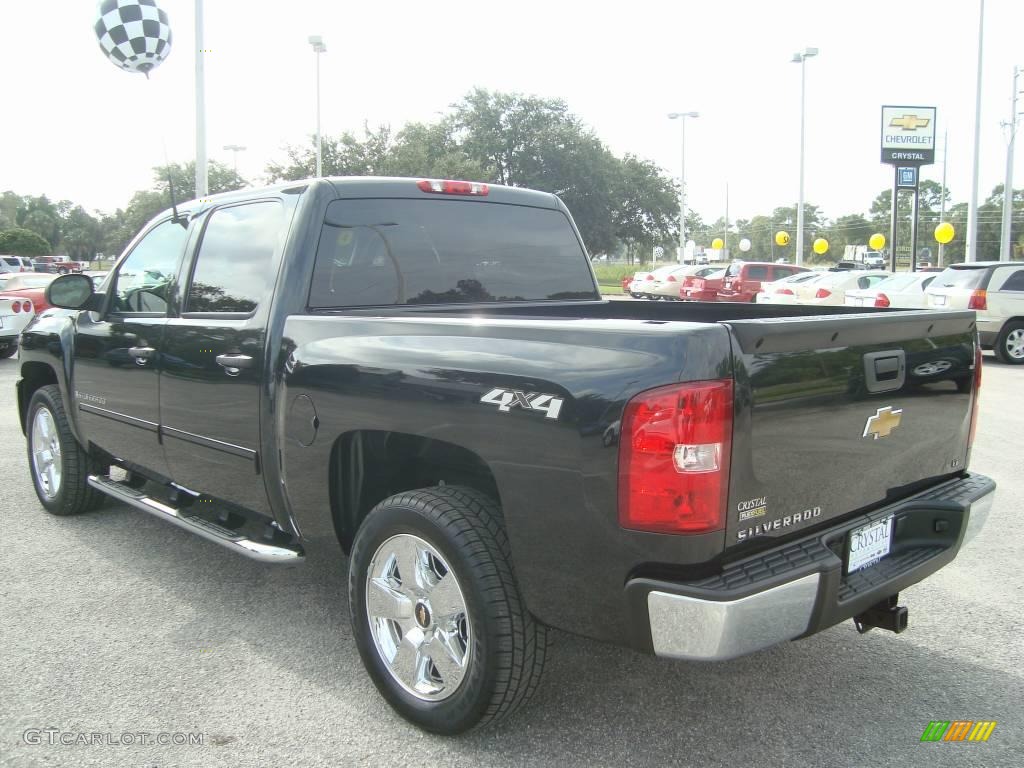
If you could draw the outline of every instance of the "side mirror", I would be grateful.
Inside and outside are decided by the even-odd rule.
[[[60,276],[49,283],[45,289],[45,295],[48,302],[55,307],[74,310],[85,309],[91,309],[92,298],[95,294],[92,279],[85,275],[74,273]]]

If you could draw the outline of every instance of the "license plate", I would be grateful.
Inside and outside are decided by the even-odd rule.
[[[932,295],[932,304],[935,306],[942,306],[946,304],[946,295]]]
[[[858,306],[864,306],[865,304],[865,299],[860,297],[856,297],[858,298],[855,298],[855,305]]]
[[[893,519],[891,516],[882,520],[874,522],[853,530],[849,535],[847,546],[847,573],[852,573],[875,564],[890,552],[892,540],[892,527]]]

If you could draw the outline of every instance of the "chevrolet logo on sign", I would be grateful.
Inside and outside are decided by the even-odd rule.
[[[875,415],[868,418],[865,425],[862,437],[866,437],[870,436],[876,440],[890,435],[896,428],[900,426],[901,421],[902,409],[893,409],[890,405],[882,408],[877,409]]]
[[[890,127],[898,127],[905,131],[914,131],[918,128],[927,127],[931,121],[927,118],[918,117],[916,114],[906,114],[901,117],[892,119],[889,124]]]

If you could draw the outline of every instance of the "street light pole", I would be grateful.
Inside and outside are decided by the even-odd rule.
[[[322,148],[321,125],[320,77],[320,54],[326,52],[326,46],[321,36],[310,36],[308,40],[312,47],[315,54],[316,64],[316,177],[322,177]]]
[[[208,193],[208,177],[206,139],[204,42],[203,7],[203,0],[195,0],[195,35],[196,39],[195,68],[195,131],[196,135],[195,180],[195,197],[198,199],[206,197]]]
[[[977,73],[975,115],[972,179],[971,195],[969,205],[967,228],[967,238],[965,262],[974,262],[978,260],[977,245],[977,216],[980,152],[982,83],[984,13],[984,0],[980,0],[979,11],[979,23],[977,57]]]
[[[942,184],[940,206],[940,223],[944,222],[945,218],[947,171],[948,143],[948,128],[944,131],[943,150],[943,169]],[[944,255],[944,244],[940,242],[938,246],[938,253],[936,266],[942,267]]]
[[[805,111],[806,59],[818,55],[818,48],[808,47],[802,52],[794,53],[792,62],[801,64],[800,135],[799,184],[799,193],[797,217],[796,265],[803,266],[804,221],[804,170],[805,148]]]
[[[1019,116],[1017,111],[1018,87],[1018,78],[1022,70],[1021,66],[1015,66],[1014,71],[1010,121],[1006,125],[1009,131],[1003,201],[1000,242],[999,261],[1010,261],[1012,257],[1011,230],[1011,223],[1013,208],[1013,169],[1015,138]]]
[[[680,220],[679,243],[679,254],[676,262],[682,262],[685,252],[686,239],[685,232],[686,200],[685,161],[685,126],[687,117],[694,118],[700,117],[698,112],[692,111],[683,113],[675,112],[668,114],[669,119],[680,119],[682,129],[681,134],[681,166],[680,189]]]
[[[236,177],[238,173],[237,168],[237,156],[238,152],[248,149],[244,146],[233,144],[232,144],[222,146],[225,151],[231,151],[233,154],[233,166]]]

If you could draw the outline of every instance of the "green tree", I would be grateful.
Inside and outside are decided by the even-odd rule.
[[[365,125],[361,139],[349,133],[322,139],[322,162],[324,175],[373,175],[471,179],[512,186],[529,187],[559,195],[572,212],[589,250],[596,255],[624,249],[633,254],[648,251],[655,244],[668,244],[677,232],[675,192],[670,181],[652,164],[635,157],[616,158],[594,133],[569,112],[565,101],[476,89],[454,106],[451,114],[435,124],[411,123],[395,135],[387,125],[372,129]],[[286,148],[287,161],[266,166],[270,180],[311,178],[316,170],[313,144]]]
[[[28,229],[15,227],[0,232],[0,254],[30,257],[48,255],[52,253],[52,248],[46,240],[34,231]]]

